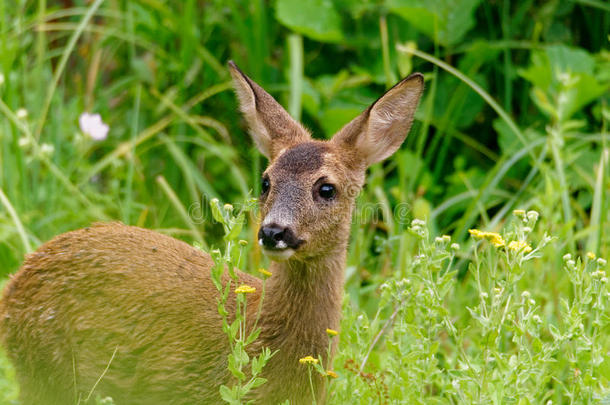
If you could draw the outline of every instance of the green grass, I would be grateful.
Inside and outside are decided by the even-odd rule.
[[[598,403],[610,399],[610,379],[607,289],[596,258],[610,258],[610,175],[608,123],[610,119],[610,9],[601,1],[548,2],[463,0],[430,4],[404,0],[378,2],[216,1],[0,1],[0,275],[4,278],[18,269],[24,255],[55,235],[99,221],[117,220],[157,230],[208,248],[222,246],[222,229],[205,209],[212,198],[236,203],[258,193],[259,176],[265,163],[253,146],[243,126],[231,88],[225,62],[231,59],[275,96],[321,138],[329,137],[397,80],[416,70],[426,74],[426,91],[410,136],[395,157],[371,169],[358,207],[379,206],[378,213],[356,211],[349,251],[344,315],[330,398],[331,403],[559,403]],[[543,245],[534,257],[470,238],[469,228],[501,232],[507,243],[526,236],[514,209],[537,210],[541,217],[526,238],[533,248]],[[78,118],[85,111],[99,113],[110,128],[108,139],[96,142],[79,131]],[[0,403],[15,403],[17,389],[10,366],[0,359]],[[267,264],[253,243],[246,248],[245,269],[256,269]],[[253,241],[257,221],[251,214],[239,238]],[[434,237],[445,234],[461,246],[456,251]],[[411,226],[412,219],[426,220],[426,226]]]

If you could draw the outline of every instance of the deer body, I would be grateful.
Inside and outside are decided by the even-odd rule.
[[[111,396],[117,404],[203,404],[220,402],[219,385],[232,385],[227,367],[228,343],[217,308],[218,294],[210,278],[211,257],[183,242],[145,229],[115,223],[97,225],[57,236],[27,257],[21,269],[6,285],[0,305],[0,339],[16,369],[22,404],[58,405],[84,403],[90,395]],[[257,389],[252,399],[260,403],[276,403],[289,400],[291,404],[308,404],[313,401],[307,368],[297,361],[303,356],[319,356],[329,365],[327,328],[339,329],[345,260],[351,216],[357,191],[363,186],[366,167],[389,156],[400,146],[409,129],[423,85],[421,74],[412,76],[399,83],[329,141],[314,141],[306,130],[294,121],[273,98],[231,64],[231,71],[242,110],[258,147],[271,161],[264,175],[260,201],[262,220],[258,242],[272,261],[259,321],[261,333],[249,349],[252,356],[265,347],[277,352],[262,371],[268,382]],[[257,308],[261,295],[260,279],[238,271],[239,282],[256,287],[256,293],[248,295],[248,308]],[[325,379],[313,372],[314,397],[318,403],[325,402]],[[235,296],[229,296],[228,313],[235,313]]]

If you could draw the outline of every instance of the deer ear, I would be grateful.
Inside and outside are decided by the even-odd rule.
[[[358,163],[367,167],[381,161],[390,156],[399,148],[409,132],[419,100],[423,90],[423,75],[419,73],[414,73],[401,81],[394,86],[356,118],[346,125],[331,140],[342,147],[353,151]]]
[[[240,107],[249,127],[251,136],[261,153],[270,159],[274,159],[281,150],[311,138],[309,133],[301,124],[294,120],[284,108],[269,94],[240,70],[233,61],[228,61],[229,69],[232,76],[235,90],[239,101]]]

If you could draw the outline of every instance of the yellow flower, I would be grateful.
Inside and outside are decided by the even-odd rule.
[[[326,375],[332,378],[338,378],[337,372],[336,374],[334,371],[330,370],[328,370],[326,374],[328,374]]]
[[[501,247],[505,245],[505,242],[501,235],[497,233],[491,232],[485,232],[484,235],[485,239],[486,239],[496,247]]]
[[[586,255],[590,260],[594,260],[596,257],[596,255],[592,252],[590,251],[586,253]]]
[[[256,291],[256,288],[246,285],[242,285],[235,289],[235,293],[237,294],[242,293],[244,294],[253,293]]]
[[[515,251],[522,251],[525,253],[532,251],[532,247],[525,241],[511,241],[508,245],[508,249]]]
[[[299,363],[304,364],[317,364],[319,360],[314,358],[311,356],[307,356],[299,359]]]
[[[477,229],[469,229],[469,231],[468,231],[473,238],[478,239],[483,239],[484,237],[485,232],[483,232]]]
[[[486,239],[496,247],[501,247],[505,245],[505,241],[499,233],[491,232],[481,231],[477,229],[469,229],[469,232],[472,237],[476,239]]]
[[[260,268],[259,267],[258,272],[265,276],[269,277],[273,274],[267,270],[263,268]]]
[[[326,331],[327,334],[332,337],[333,336],[334,336],[338,335],[338,331],[331,329],[327,328]]]

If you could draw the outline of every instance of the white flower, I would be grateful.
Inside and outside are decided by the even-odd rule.
[[[533,221],[533,222],[537,221],[538,217],[539,217],[539,213],[536,211],[532,210],[527,212],[527,216],[528,220]]]
[[[43,155],[47,157],[50,157],[54,152],[54,146],[50,144],[46,143],[43,143],[40,148],[40,153]]]
[[[109,128],[102,120],[100,114],[90,114],[85,112],[79,116],[79,124],[81,131],[85,134],[89,136],[93,139],[99,141],[106,139],[108,134]]]
[[[20,108],[16,111],[16,115],[18,119],[25,119],[28,115],[28,111],[24,108]]]
[[[19,137],[18,143],[19,147],[24,148],[26,148],[30,146],[31,145],[31,141],[29,138],[25,137],[21,137],[20,139]]]

